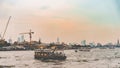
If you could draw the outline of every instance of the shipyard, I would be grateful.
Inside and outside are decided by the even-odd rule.
[[[0,68],[120,68],[120,26],[119,28],[120,22],[120,1],[118,0],[0,0]]]

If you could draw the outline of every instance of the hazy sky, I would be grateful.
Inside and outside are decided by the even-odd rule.
[[[41,38],[43,42],[55,42],[57,37],[59,37],[61,42],[69,42],[74,43],[72,42],[80,43],[80,41],[85,40],[86,40],[89,42],[97,42],[106,43],[111,42],[115,43],[118,38],[120,38],[120,14],[120,1],[118,0],[0,0],[0,33],[3,33],[7,21],[9,16],[12,16],[7,32],[5,36],[6,40],[10,38],[14,39],[12,40],[18,40],[16,39],[20,36],[19,33],[26,32],[28,32],[30,28],[31,29],[36,33],[33,36],[33,40],[37,40],[40,38]],[[26,39],[27,39],[30,37],[27,35],[25,35]]]

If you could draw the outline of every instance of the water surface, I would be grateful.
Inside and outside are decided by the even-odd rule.
[[[89,52],[76,52],[73,50],[66,50],[64,51],[67,56],[67,59],[64,61],[55,61],[47,62],[43,62],[39,60],[34,59],[34,51],[0,51],[0,68],[120,68],[120,49],[116,49],[118,48],[114,49],[93,49]]]

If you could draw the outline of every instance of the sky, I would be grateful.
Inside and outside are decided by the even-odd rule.
[[[18,33],[29,32],[30,29],[34,32],[32,40],[37,40],[40,38],[42,42],[56,42],[57,37],[59,37],[60,41],[60,42],[71,43],[79,43],[83,40],[86,40],[88,43],[93,42],[107,43],[111,42],[115,44],[117,39],[120,39],[120,26],[119,28],[120,22],[120,1],[118,0],[0,0],[0,33],[2,36],[9,16],[12,16],[7,31],[5,35],[5,39],[7,40],[10,38],[15,41],[16,40],[20,37],[20,34]],[[25,39],[28,40],[29,40],[29,35],[25,35]]]

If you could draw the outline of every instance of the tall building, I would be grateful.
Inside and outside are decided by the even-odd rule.
[[[120,45],[119,40],[118,38],[117,42],[117,46],[119,46]]]
[[[17,42],[19,42],[20,44],[21,40],[20,42],[20,38],[19,36]]]
[[[25,35],[21,35],[21,42],[24,42],[25,41],[24,36]]]
[[[82,40],[84,41],[81,41],[81,44],[85,46],[86,44],[86,40]]]
[[[1,33],[0,35],[0,40],[1,38]]]
[[[8,43],[12,43],[12,39],[10,39],[12,38],[8,39]]]
[[[59,38],[58,36],[57,39],[57,43],[60,43]]]
[[[38,43],[41,44],[42,43],[40,37]]]

